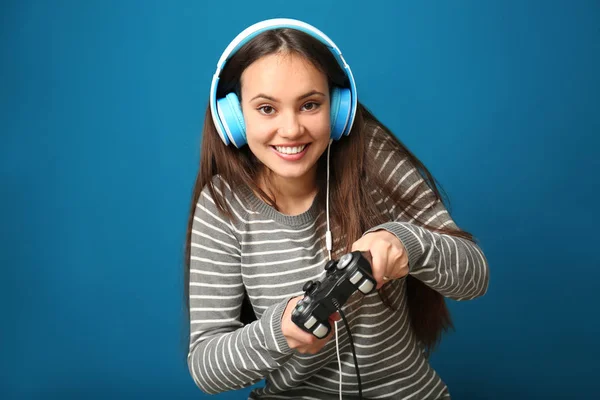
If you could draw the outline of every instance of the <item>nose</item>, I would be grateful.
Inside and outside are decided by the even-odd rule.
[[[298,115],[292,111],[283,114],[281,120],[281,124],[278,133],[282,136],[288,138],[293,138],[302,135],[304,130]]]

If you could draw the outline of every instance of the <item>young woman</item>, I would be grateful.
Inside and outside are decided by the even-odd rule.
[[[207,394],[243,388],[264,379],[265,386],[251,392],[250,399],[318,399],[357,398],[430,399],[449,398],[449,390],[427,361],[428,355],[452,324],[443,297],[461,300],[482,296],[487,290],[489,265],[470,234],[457,228],[444,205],[434,179],[420,161],[357,100],[353,75],[335,44],[319,30],[299,21],[279,19],[260,22],[241,33],[225,50],[214,77],[203,131],[200,166],[194,189],[188,227],[186,286],[190,318],[189,370],[196,384]],[[370,255],[377,290],[366,296],[355,292],[344,307],[356,353],[359,375],[351,352],[349,333],[336,314],[330,317],[332,332],[321,340],[292,323],[291,312],[302,297],[305,282],[322,278],[326,262],[356,249]]]

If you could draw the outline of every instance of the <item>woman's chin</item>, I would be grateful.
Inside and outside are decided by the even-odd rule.
[[[283,167],[276,164],[273,168],[269,167],[270,173],[279,179],[283,179],[291,181],[301,181],[309,178],[314,179],[314,166],[312,169],[305,166],[298,165],[293,167]]]

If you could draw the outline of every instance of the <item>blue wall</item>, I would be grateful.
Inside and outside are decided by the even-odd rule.
[[[304,2],[230,2],[87,1],[3,1],[0,7],[0,113],[1,245],[2,291],[0,398],[46,399],[208,398],[195,387],[186,369],[182,347],[182,259],[188,203],[198,160],[199,136],[212,73],[223,48],[240,30],[259,20],[280,15],[302,19],[321,28],[340,45],[355,74],[361,99],[421,158],[448,192],[457,223],[477,236],[492,265],[489,294],[473,302],[449,303],[458,329],[446,338],[432,362],[457,399],[553,398],[587,398],[596,385],[600,355],[596,341],[599,333],[596,291],[600,277],[597,206],[599,161],[600,105],[600,5],[596,1],[413,2],[347,1],[343,8],[332,1]],[[248,390],[211,397],[215,399],[243,398]]]

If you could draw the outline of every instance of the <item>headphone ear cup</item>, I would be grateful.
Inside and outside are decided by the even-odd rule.
[[[331,138],[335,140],[339,140],[343,134],[348,135],[349,131],[346,132],[351,109],[351,93],[350,89],[335,87],[333,87],[330,97]]]
[[[246,140],[245,125],[241,105],[237,96],[234,92],[229,93],[223,98],[217,100],[217,105],[220,119],[230,141],[238,148],[239,148],[246,144]]]

